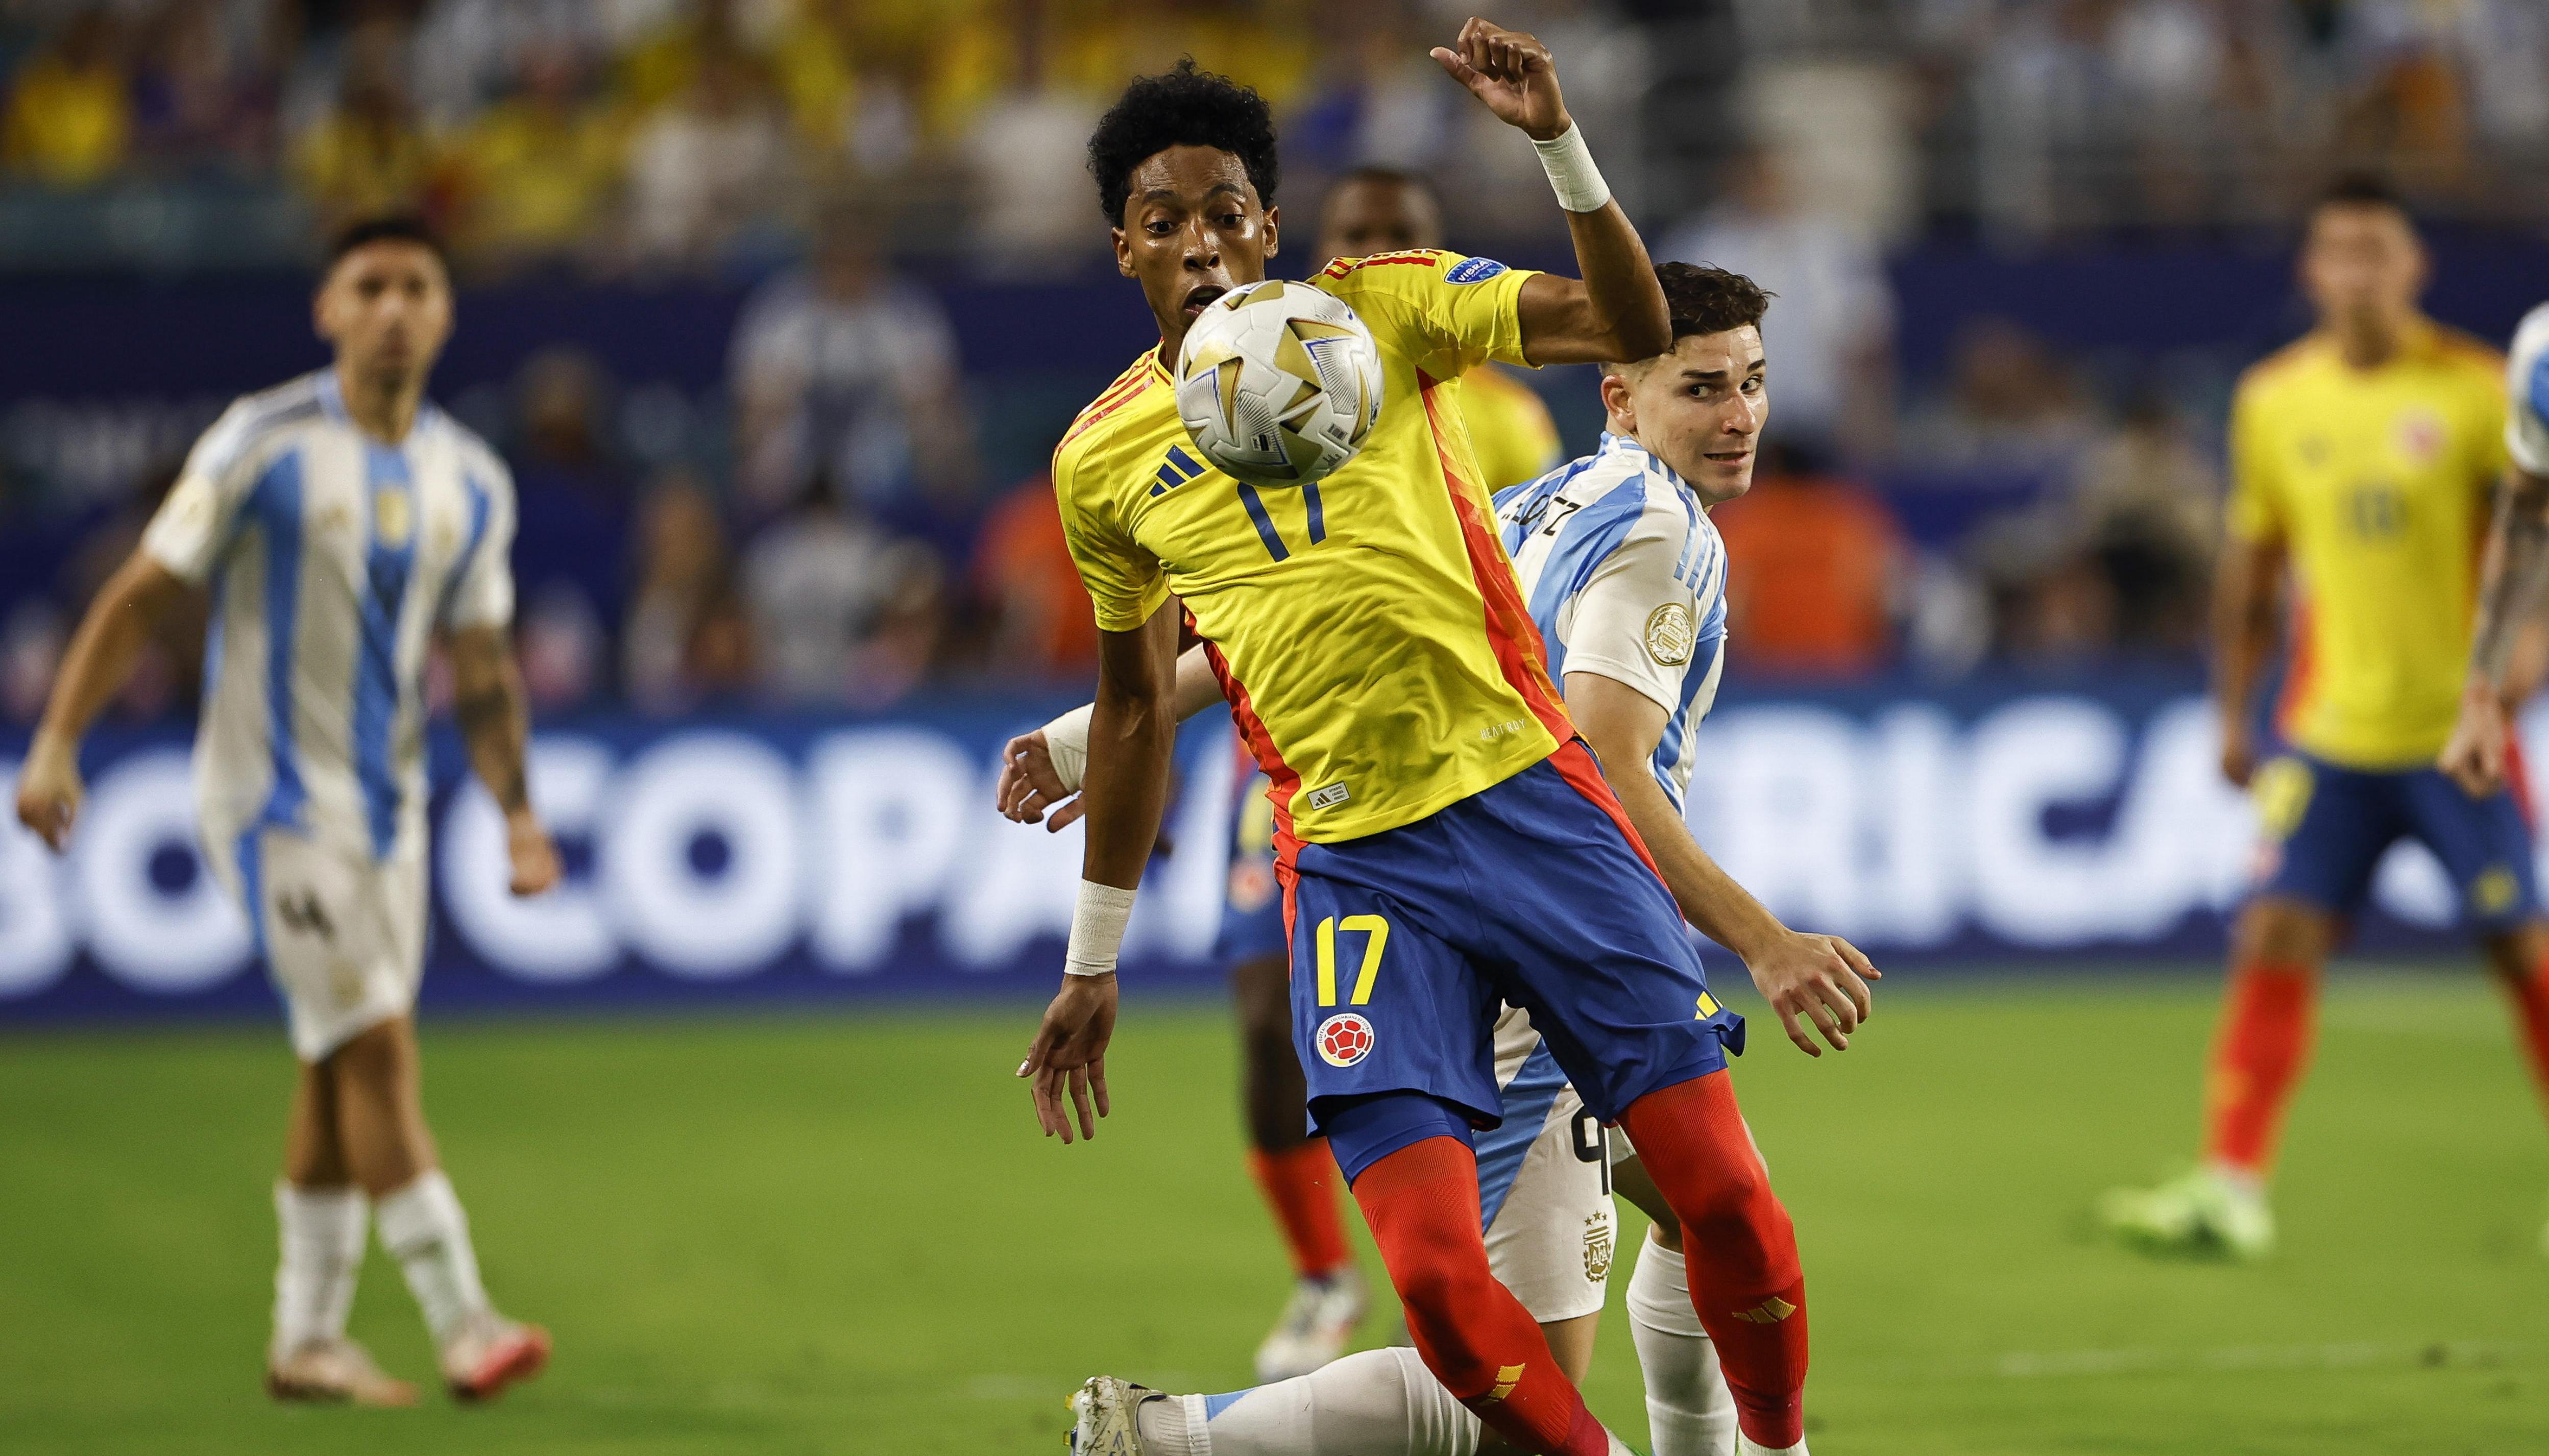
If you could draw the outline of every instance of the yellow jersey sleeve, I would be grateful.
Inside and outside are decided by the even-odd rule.
[[[1370,328],[1382,349],[1408,359],[1429,378],[1439,381],[1457,378],[1487,359],[1526,367],[1518,301],[1524,282],[1534,274],[1487,259],[1427,248],[1335,261],[1312,284],[1349,304]]]
[[[2277,458],[2261,416],[2266,409],[2260,400],[2262,391],[2257,370],[2241,381],[2234,397],[2228,430],[2230,480],[2225,521],[2231,536],[2257,544],[2285,539],[2287,529]]]
[[[1123,482],[1111,479],[1122,463],[1103,448],[1093,448],[1076,432],[1054,456],[1053,483],[1067,547],[1094,608],[1094,620],[1099,630],[1121,632],[1137,630],[1156,612],[1170,592],[1159,558],[1136,540],[1121,515],[1122,500],[1129,493]]]

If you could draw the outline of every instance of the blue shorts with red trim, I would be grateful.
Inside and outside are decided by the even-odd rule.
[[[1492,1030],[1502,1002],[1522,1006],[1588,1108],[1606,1124],[1647,1093],[1722,1069],[1744,1046],[1744,1021],[1713,998],[1678,910],[1581,742],[1570,742],[1549,760],[1415,823],[1344,843],[1284,845],[1295,1043],[1307,1079],[1314,1132],[1327,1105],[1386,1092],[1417,1091],[1456,1105],[1481,1130],[1499,1126],[1502,1105],[1493,1067]]]
[[[1287,954],[1282,899],[1275,869],[1272,812],[1265,800],[1268,781],[1263,774],[1253,773],[1239,779],[1232,817],[1233,835],[1227,892],[1216,944],[1216,958],[1227,966]]]
[[[2251,782],[2265,840],[2256,894],[2293,899],[2333,914],[2354,915],[2367,903],[2378,864],[2389,848],[2403,838],[2418,840],[2438,858],[2456,888],[2463,925],[2483,933],[2505,929],[2538,916],[2539,905],[2529,822],[2513,793],[2505,789],[2475,799],[2433,767],[2383,773],[2347,769],[2296,751],[2263,765]]]

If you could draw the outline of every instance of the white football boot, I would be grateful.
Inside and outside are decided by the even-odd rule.
[[[1738,1432],[1737,1456],[1809,1456],[1806,1443],[1802,1438],[1790,1447],[1774,1449],[1761,1446]]]
[[[2147,1190],[2114,1190],[2101,1201],[2102,1222],[2126,1241],[2156,1251],[2225,1255],[2245,1262],[2263,1258],[2272,1252],[2276,1239],[2275,1221],[2261,1189],[2252,1182],[2206,1166]]]
[[[1360,1272],[1349,1263],[1330,1276],[1301,1278],[1279,1320],[1256,1352],[1255,1367],[1259,1384],[1272,1384],[1311,1373],[1343,1355],[1367,1307],[1366,1289]]]
[[[508,1386],[533,1379],[544,1367],[551,1352],[551,1339],[546,1329],[510,1320],[489,1310],[470,1317],[440,1352],[439,1363],[450,1394],[464,1404],[492,1400]]]
[[[1165,1394],[1115,1377],[1103,1376],[1090,1378],[1067,1403],[1074,1416],[1068,1456],[1146,1456],[1136,1419],[1138,1407],[1151,1400],[1165,1399]]]
[[[269,1356],[265,1380],[268,1393],[274,1400],[292,1402],[345,1403],[370,1407],[413,1407],[419,1402],[416,1386],[385,1374],[360,1342],[343,1336],[306,1341],[288,1353]]]

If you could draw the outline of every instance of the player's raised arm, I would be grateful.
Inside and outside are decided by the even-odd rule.
[[[65,849],[84,791],[77,764],[77,746],[91,722],[127,682],[141,653],[172,606],[194,588],[142,551],[137,551],[102,587],[67,651],[45,713],[33,737],[17,785],[17,816],[57,853]]]
[[[1166,801],[1176,727],[1178,608],[1164,601],[1143,625],[1130,631],[1100,631],[1098,685],[1091,714],[1084,792],[1086,826],[1084,869],[1061,988],[1050,1004],[1018,1074],[1032,1078],[1037,1117],[1046,1134],[1074,1141],[1073,1113],[1077,1112],[1079,1137],[1093,1138],[1094,1120],[1110,1111],[1102,1064],[1115,1018],[1117,995],[1115,964],[1140,879],[1159,832]]]
[[[1566,214],[1582,281],[1543,273],[1526,280],[1519,297],[1524,357],[1533,365],[1611,362],[1651,357],[1671,347],[1670,315],[1643,241],[1607,187],[1564,104],[1550,51],[1535,37],[1471,18],[1453,45],[1431,51],[1440,64],[1503,121],[1531,136]]]

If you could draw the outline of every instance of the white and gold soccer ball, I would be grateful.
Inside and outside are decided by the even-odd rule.
[[[1264,488],[1306,486],[1318,482],[1348,463],[1360,451],[1380,411],[1383,384],[1378,348],[1365,322],[1343,302],[1303,283],[1269,280],[1232,290],[1207,305],[1185,335],[1175,372],[1178,411],[1196,446],[1213,466],[1242,481]]]

